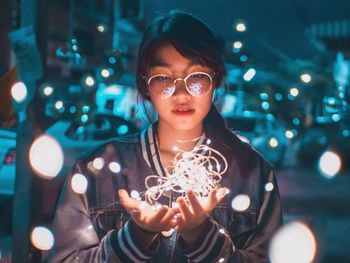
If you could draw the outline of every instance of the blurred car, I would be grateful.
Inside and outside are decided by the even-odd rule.
[[[350,139],[350,116],[345,116],[341,118],[335,118],[333,114],[333,116],[319,116],[315,119],[315,123],[304,132],[300,140],[299,148],[297,150],[297,156],[299,160],[304,163],[311,163],[317,161],[324,152],[328,150],[331,150],[336,152],[340,155],[341,159],[349,164],[350,162]]]
[[[130,122],[121,117],[112,114],[102,113],[95,113],[88,122],[84,123],[78,121],[60,120],[55,123],[45,131],[46,134],[55,138],[60,144],[63,150],[65,157],[65,164],[62,173],[66,173],[72,166],[75,162],[75,160],[98,145],[111,138],[138,132],[138,130],[133,123]]]
[[[283,126],[273,115],[256,112],[245,111],[242,115],[225,114],[224,117],[229,128],[243,140],[249,143],[267,159],[276,166],[282,165],[284,159],[288,141],[284,134],[285,130]]]
[[[1,210],[0,215],[0,237],[3,235],[8,235],[11,233],[12,207],[12,199],[14,194],[16,166],[16,130],[8,128],[0,128],[0,206]]]
[[[15,160],[16,154],[15,150],[16,146],[16,131],[13,129],[9,129],[1,128],[0,131],[0,195],[5,196],[14,195],[15,167]]]

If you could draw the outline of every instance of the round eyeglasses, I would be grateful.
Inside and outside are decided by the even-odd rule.
[[[203,72],[193,72],[188,75],[184,78],[177,78],[175,79],[168,75],[164,74],[158,74],[154,75],[149,78],[145,77],[149,88],[149,92],[153,95],[165,99],[171,97],[175,91],[176,87],[176,82],[182,79],[185,83],[186,90],[193,96],[200,97],[208,94],[212,87],[212,77],[214,77],[215,73],[211,75],[207,73]]]

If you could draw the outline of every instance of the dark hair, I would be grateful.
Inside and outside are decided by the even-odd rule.
[[[191,14],[181,11],[176,10],[170,12],[168,15],[157,18],[146,30],[141,43],[139,47],[137,63],[136,82],[139,93],[143,100],[149,100],[147,89],[147,85],[144,76],[148,75],[150,69],[154,64],[156,52],[159,48],[170,44],[183,56],[190,60],[197,62],[212,69],[215,73],[214,84],[214,88],[218,88],[221,84],[226,72],[219,42],[206,24]],[[204,121],[205,128],[210,130],[215,127],[215,134],[226,137],[228,132],[231,133],[227,128],[224,120],[213,103],[212,106]]]

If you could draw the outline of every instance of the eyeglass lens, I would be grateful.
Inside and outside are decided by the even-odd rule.
[[[184,79],[188,92],[193,96],[203,96],[207,94],[211,89],[212,81],[211,77],[205,73],[197,72],[189,75]],[[157,96],[160,96],[164,98],[169,97],[173,94],[175,90],[175,86],[174,80],[170,76],[164,75],[156,75],[156,76],[149,78],[149,88],[152,93]],[[183,80],[181,79],[177,79],[175,82]]]

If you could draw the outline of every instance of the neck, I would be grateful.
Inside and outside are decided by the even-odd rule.
[[[180,150],[189,151],[193,149],[195,145],[198,140],[202,135],[203,129],[202,125],[201,125],[190,130],[176,130],[169,126],[160,122],[158,125],[158,135],[159,147],[160,151],[170,152],[174,152],[174,147]]]

